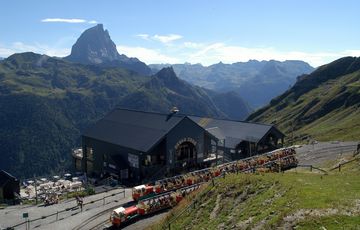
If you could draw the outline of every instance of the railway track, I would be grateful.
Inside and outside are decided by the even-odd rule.
[[[76,230],[80,230],[99,229],[102,225],[103,227],[106,223],[110,223],[109,220],[110,212],[115,208],[119,206],[119,204],[117,204],[115,205],[110,207],[85,220],[84,222],[71,229]],[[102,220],[99,222],[98,223],[99,219],[104,218],[102,217],[106,216],[105,220]]]

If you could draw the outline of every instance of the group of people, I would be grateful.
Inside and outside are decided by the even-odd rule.
[[[44,204],[47,205],[57,204],[59,201],[59,197],[57,193],[48,193],[47,195],[46,193],[44,200]]]

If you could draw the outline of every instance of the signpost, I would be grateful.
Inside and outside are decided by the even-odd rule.
[[[26,229],[26,230],[30,229],[29,223],[30,225],[29,221],[28,217],[29,219],[29,214],[27,213],[23,213],[23,215],[22,215],[25,220],[26,218],[26,225],[25,223]]]

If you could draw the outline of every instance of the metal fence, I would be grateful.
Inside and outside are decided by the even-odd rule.
[[[102,203],[103,207],[106,203],[106,198],[113,197],[119,194],[123,194],[123,198],[125,198],[125,188],[123,188],[123,190],[119,192],[113,193],[98,199],[89,201],[90,202],[83,203],[82,206],[76,205],[56,212],[51,214],[42,216],[34,219],[28,219],[25,221],[7,228],[4,228],[8,230],[17,228],[24,225],[26,230],[30,229],[32,223],[39,220],[46,219],[51,217],[56,216],[56,221],[60,220],[65,218],[59,218],[60,214],[67,212],[76,210],[80,209],[80,211],[76,213],[74,213],[67,217],[69,217],[75,215],[83,211],[83,208],[87,205],[95,203],[102,201]],[[97,207],[93,207],[95,208],[99,207],[98,205]]]

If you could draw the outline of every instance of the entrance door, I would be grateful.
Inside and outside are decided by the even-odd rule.
[[[184,143],[180,144],[176,150],[176,160],[179,161],[191,161],[196,158],[196,148],[194,144],[190,142],[182,142]]]

